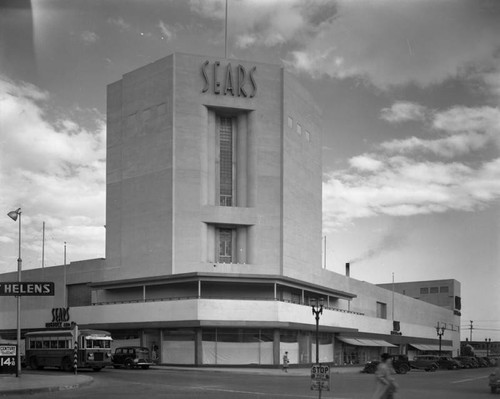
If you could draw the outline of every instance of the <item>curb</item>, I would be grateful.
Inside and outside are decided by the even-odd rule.
[[[9,388],[2,390],[0,387],[0,396],[15,395],[29,394],[53,392],[69,390],[77,389],[84,386],[89,385],[93,383],[93,377],[87,377],[82,381],[70,384],[62,385],[57,385],[41,387],[19,388]]]

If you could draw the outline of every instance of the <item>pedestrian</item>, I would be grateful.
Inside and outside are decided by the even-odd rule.
[[[375,374],[376,380],[376,385],[375,390],[372,396],[372,399],[395,399],[395,394],[398,388],[398,386],[393,376],[395,372],[392,366],[392,360],[391,356],[387,353],[383,353],[381,356],[381,360],[377,367]]]
[[[287,350],[283,356],[283,370],[284,372],[288,372],[288,366],[289,362],[288,353]]]

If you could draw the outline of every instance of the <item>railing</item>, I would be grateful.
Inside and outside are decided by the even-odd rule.
[[[285,300],[270,298],[243,297],[233,298],[228,298],[208,296],[201,297],[195,296],[184,296],[182,297],[151,298],[145,299],[135,299],[115,301],[96,302],[91,305],[93,306],[97,306],[119,304],[154,302],[175,301],[184,300],[201,299],[224,300],[245,300],[274,302],[275,301],[310,307],[310,305],[301,303],[293,302],[289,300]],[[328,310],[345,313],[357,315],[365,315],[365,313],[348,310],[334,307],[324,306],[323,309]]]

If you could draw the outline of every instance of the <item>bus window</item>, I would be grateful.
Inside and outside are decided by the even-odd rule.
[[[42,344],[42,345],[44,349],[48,349],[50,344],[50,341],[48,341],[44,340]]]
[[[58,345],[58,341],[54,340],[52,340],[51,342],[50,340],[50,345],[51,349],[57,349]]]
[[[42,342],[37,340],[36,342],[35,340],[35,348],[40,349],[42,348]]]

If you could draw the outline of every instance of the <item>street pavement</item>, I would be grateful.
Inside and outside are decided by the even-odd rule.
[[[94,379],[90,376],[85,374],[59,374],[38,372],[32,372],[24,369],[19,376],[0,374],[0,396],[19,394],[31,394],[41,392],[51,392],[63,390],[75,389],[92,383]],[[300,368],[290,367],[286,373],[280,368],[268,368],[230,367],[185,367],[163,366],[160,365],[152,367],[155,369],[176,370],[191,370],[202,371],[244,373],[267,375],[310,376],[310,367],[304,368]],[[363,367],[351,366],[344,367],[331,367],[331,374],[350,373],[360,373]]]

